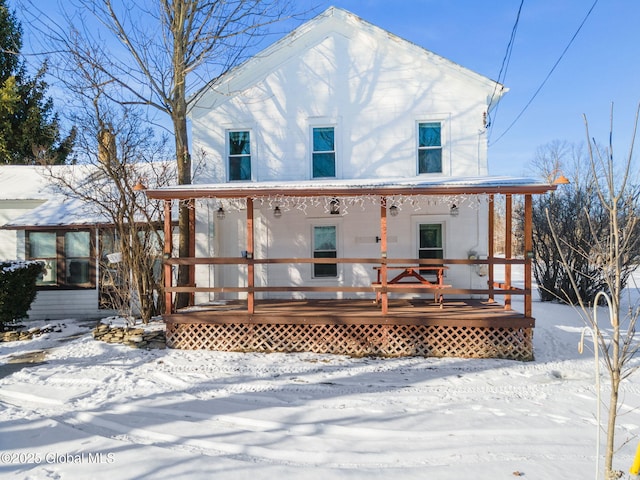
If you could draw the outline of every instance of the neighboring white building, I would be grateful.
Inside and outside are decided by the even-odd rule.
[[[0,167],[0,228],[0,255],[0,260],[25,259],[39,259],[46,263],[47,273],[41,280],[37,295],[29,312],[29,320],[51,320],[69,318],[98,318],[113,314],[112,310],[100,310],[98,272],[95,250],[97,244],[98,228],[94,214],[90,221],[81,205],[66,199],[52,187],[51,172],[56,175],[73,167],[63,166],[47,167],[10,165]]]
[[[255,258],[338,256],[343,257],[379,257],[379,202],[358,194],[356,189],[380,185],[464,183],[505,181],[488,177],[486,118],[506,90],[500,84],[377,27],[344,10],[332,7],[230,72],[196,97],[191,108],[193,151],[205,152],[205,161],[193,174],[195,184],[208,184],[213,196],[222,188],[255,189],[263,185],[283,189],[355,186],[355,196],[340,199],[339,215],[331,214],[330,199],[282,198],[275,194],[256,198]],[[395,258],[464,258],[487,255],[487,227],[486,196],[399,196],[388,199],[400,214],[389,218],[388,256]],[[242,204],[220,199],[205,201],[204,208],[198,208],[196,249],[199,256],[236,257],[244,250],[245,224]],[[369,285],[375,274],[370,265],[328,267],[267,265],[256,266],[256,285]],[[245,285],[243,269],[217,266],[196,268],[196,284],[203,287]],[[487,288],[483,272],[468,265],[451,265],[446,281],[460,288]],[[198,294],[199,302],[219,298],[211,294]],[[259,298],[287,297],[286,293],[272,293]],[[220,207],[226,212],[224,220],[215,216]],[[278,219],[273,216],[275,206],[282,214]],[[235,298],[235,294],[220,294],[220,298]]]
[[[46,202],[52,193],[48,189],[46,179],[41,173],[41,169],[37,167],[23,166],[2,166],[0,170],[0,226],[4,225],[39,206]],[[18,242],[17,231],[0,229],[0,260],[24,259],[24,242]]]
[[[29,320],[51,320],[69,318],[100,318],[116,314],[112,308],[113,276],[108,274],[109,269],[101,270],[101,265],[108,265],[107,258],[117,247],[112,217],[102,210],[103,206],[84,201],[64,194],[57,184],[61,178],[70,184],[100,191],[104,196],[101,201],[107,202],[114,190],[109,179],[103,180],[98,169],[90,165],[30,166],[7,165],[0,167],[0,260],[39,260],[44,262],[46,273],[38,282],[38,292],[29,312]],[[130,165],[127,174],[136,179],[145,177],[149,183],[160,184],[175,178],[173,164],[163,163]]]

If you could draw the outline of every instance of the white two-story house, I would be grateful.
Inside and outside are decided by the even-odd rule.
[[[488,176],[486,119],[507,89],[496,82],[377,27],[344,10],[331,7],[207,87],[194,98],[191,105],[192,151],[205,154],[193,173],[193,184],[149,191],[151,197],[165,200],[169,208],[177,200],[188,200],[194,208],[194,230],[191,290],[194,305],[239,300],[247,303],[247,323],[276,322],[275,318],[258,320],[259,306],[271,300],[309,300],[360,301],[380,304],[381,323],[403,322],[389,319],[393,299],[434,298],[444,313],[448,299],[494,297],[491,209],[494,194],[536,194],[553,188],[528,179]],[[175,345],[211,347],[207,340],[192,342],[193,334],[176,334]],[[184,326],[176,312],[167,312],[169,337]],[[187,290],[167,285],[168,294]]]

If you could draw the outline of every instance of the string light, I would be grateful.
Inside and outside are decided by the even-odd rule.
[[[277,207],[281,213],[296,210],[306,215],[312,210],[321,210],[326,214],[331,214],[332,211],[342,216],[348,215],[354,209],[365,212],[368,207],[378,208],[384,205],[383,197],[376,195],[366,195],[314,197],[300,196],[269,195],[254,198],[254,206],[274,211]],[[448,213],[452,207],[478,209],[489,202],[489,196],[480,194],[471,195],[459,194],[452,195],[393,195],[386,198],[386,206],[395,208],[397,212],[405,209],[414,212],[427,210],[440,209]],[[242,198],[232,199],[214,199],[217,206],[222,208],[225,212],[246,210],[246,199]]]

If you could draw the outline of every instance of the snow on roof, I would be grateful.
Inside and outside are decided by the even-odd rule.
[[[108,224],[112,223],[106,215],[95,210],[95,207],[79,199],[66,198],[61,196],[52,199],[5,224],[2,228],[9,229],[18,229],[26,227],[49,227],[72,226],[83,226],[104,224]]]
[[[44,200],[50,198],[52,191],[50,181],[47,177],[47,169],[52,167],[35,166],[13,165],[0,166],[0,200]]]
[[[1,228],[18,228],[28,226],[50,227],[64,225],[82,225],[103,223],[103,216],[89,212],[89,207],[83,202],[66,198],[55,186],[52,177],[58,177],[63,175],[77,173],[88,166],[79,167],[70,165],[47,166],[6,165],[0,167],[0,202],[8,200],[46,200],[43,204],[30,210],[6,224]]]
[[[55,178],[66,177],[72,182],[79,184],[96,173],[95,165],[34,166],[0,166],[0,202],[10,200],[44,200],[43,204],[29,210],[0,227],[4,229],[17,229],[39,227],[82,226],[105,225],[113,223],[108,215],[90,202],[66,195],[56,186]],[[148,173],[151,181],[154,168],[162,169],[164,162],[135,165],[141,174]]]
[[[361,194],[393,194],[397,192],[427,195],[432,194],[445,194],[450,191],[457,194],[470,193],[492,193],[530,190],[534,193],[543,193],[556,187],[536,179],[524,177],[493,176],[471,177],[443,177],[384,178],[376,179],[331,179],[296,181],[237,182],[227,183],[178,185],[147,190],[147,195],[151,198],[182,198],[246,196],[267,194],[289,196],[303,195],[344,194],[354,195]]]

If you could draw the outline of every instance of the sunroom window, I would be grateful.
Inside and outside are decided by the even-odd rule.
[[[441,132],[442,128],[440,122],[427,122],[418,124],[418,174],[437,173],[442,173],[442,141]]]
[[[90,231],[30,231],[27,234],[27,251],[29,260],[42,260],[45,265],[45,271],[42,277],[38,280],[37,285],[43,287],[87,288],[95,286],[94,273],[94,262],[92,255],[91,235]]]
[[[90,233],[86,231],[80,231],[78,232],[66,232],[64,235],[65,257],[66,277],[66,284],[71,285],[85,285],[90,283],[90,270],[91,262]]]
[[[37,285],[44,286],[57,284],[57,260],[56,241],[57,237],[55,232],[29,232],[29,258],[33,260],[38,260],[43,262],[45,267],[44,274],[37,280]]]

